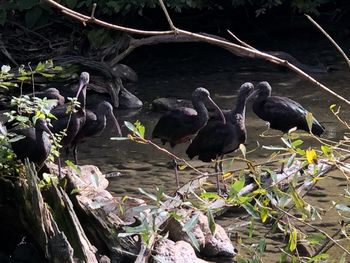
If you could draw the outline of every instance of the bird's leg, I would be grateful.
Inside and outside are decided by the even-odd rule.
[[[179,188],[180,184],[179,186],[178,170],[177,167],[177,163],[176,159],[177,158],[173,157],[173,163],[175,175],[176,183],[177,188]],[[174,157],[175,155],[175,150],[173,150],[173,151]]]
[[[220,164],[218,162],[218,156],[216,156],[215,165],[216,181],[217,192],[220,196],[221,192],[220,187],[220,182],[219,178],[221,172],[222,173],[220,170]]]
[[[177,166],[177,162],[175,158],[173,158],[173,162],[175,174],[175,176],[177,188],[179,188],[180,185],[179,184],[178,171]]]
[[[78,165],[77,148],[77,145],[74,145],[73,148],[73,153],[75,164],[76,165]]]

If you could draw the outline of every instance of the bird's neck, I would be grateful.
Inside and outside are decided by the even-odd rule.
[[[197,112],[197,115],[200,123],[204,124],[203,125],[208,121],[209,117],[208,111],[203,102],[204,101],[192,101],[192,103],[194,107]]]
[[[241,115],[243,118],[244,121],[245,117],[246,103],[246,99],[240,98],[238,97],[236,105],[233,111],[233,114],[236,115]]]
[[[78,102],[80,103],[81,109],[83,109],[84,111],[86,104],[86,89],[84,88],[80,93],[78,97]]]
[[[101,112],[97,111],[96,114],[97,120],[99,124],[100,122],[100,125],[105,126],[106,124],[106,114],[105,114]]]
[[[43,136],[44,130],[40,128],[35,128],[36,142],[37,144],[42,145],[43,145]]]

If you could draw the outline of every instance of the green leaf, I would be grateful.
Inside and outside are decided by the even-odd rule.
[[[298,209],[303,209],[305,207],[305,203],[304,201],[296,191],[293,187],[292,189],[292,191],[291,195],[293,200],[295,204]]]
[[[329,254],[323,253],[319,254],[316,254],[318,255],[312,257],[308,262],[325,262],[323,261],[329,259]],[[341,262],[340,260],[339,262]]]
[[[235,195],[240,191],[241,191],[245,184],[245,180],[244,177],[241,177],[240,179],[234,182],[235,183],[231,185],[230,192],[230,196],[234,196]]]
[[[35,70],[36,71],[41,71],[45,69],[45,67],[44,63],[40,62],[39,62],[36,67]]]
[[[259,253],[264,253],[266,249],[266,239],[260,239],[258,246],[258,249]]]
[[[201,198],[206,199],[210,199],[219,200],[224,198],[222,197],[216,193],[212,192],[202,192],[200,196],[201,196]]]
[[[131,123],[127,121],[124,121],[125,126],[132,132],[136,131],[136,127]]]
[[[307,240],[310,244],[311,245],[320,245],[326,238],[327,237],[320,233],[314,233],[316,234],[311,234],[306,238]]]
[[[304,141],[300,139],[293,141],[291,145],[295,148],[301,145],[301,143],[302,145]]]
[[[297,243],[297,237],[298,233],[296,229],[297,228],[293,228],[292,232],[290,233],[289,238],[288,246],[290,251],[292,252],[296,249]]]
[[[212,236],[213,235],[215,234],[216,226],[216,225],[213,214],[212,215],[212,210],[208,208],[207,211],[207,215],[209,228],[211,232]]]
[[[69,160],[67,160],[66,159],[65,164],[76,172],[76,173],[80,175],[81,173],[81,169],[80,171],[79,167]]]
[[[200,213],[198,211],[196,212],[192,215],[191,219],[187,221],[185,225],[183,226],[182,230],[187,233],[192,231],[194,227],[197,223],[199,218]]]
[[[200,251],[200,246],[198,241],[192,232],[186,232],[188,236],[190,239],[191,243],[198,252]]]
[[[294,162],[296,156],[295,152],[293,155],[292,153],[292,155],[288,160],[287,165],[288,169]]]
[[[263,223],[267,220],[268,216],[268,209],[264,207],[263,206],[260,210],[260,217]]]
[[[260,215],[257,211],[257,209],[253,207],[250,203],[245,203],[247,204],[242,204],[242,207],[255,219],[260,219]]]

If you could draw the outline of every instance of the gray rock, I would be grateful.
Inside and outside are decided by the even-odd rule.
[[[155,255],[153,258],[153,262],[162,263],[203,263],[207,262],[197,257],[194,250],[190,244],[184,241],[175,242],[168,239],[163,239],[156,245],[155,250]]]
[[[133,94],[123,87],[122,87],[119,94],[119,108],[124,109],[130,109],[141,108],[143,105],[142,101]]]
[[[194,108],[193,107],[191,101],[183,99],[179,99],[172,97],[168,98],[158,98],[153,101],[151,105],[151,109],[154,111],[159,112],[163,112],[173,110],[177,108],[184,107]]]
[[[202,212],[199,216],[197,224],[193,228],[192,232],[196,238],[200,245],[200,254],[210,257],[234,257],[237,252],[236,250],[224,229],[220,225],[216,224],[216,229],[214,235],[212,235],[209,226],[207,218]],[[174,241],[178,241],[183,240],[190,243],[190,240],[188,236],[182,229],[184,224],[189,220],[190,220],[192,211],[185,210],[177,211],[177,213],[181,215],[186,219],[181,223],[174,219],[171,219],[166,228],[169,233],[169,239]]]

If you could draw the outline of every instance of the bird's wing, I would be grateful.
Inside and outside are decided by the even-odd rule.
[[[300,104],[286,97],[280,97],[276,96],[272,97],[266,98],[263,109],[265,115],[271,118],[266,120],[271,122],[276,121],[282,121],[286,119],[291,120],[295,120],[296,123],[301,121],[305,121],[305,117],[307,112]]]
[[[200,130],[197,135],[193,140],[186,151],[187,155],[191,158],[197,155],[202,155],[207,157],[205,161],[210,161],[210,159],[215,159],[216,155],[221,154],[224,148],[227,143],[227,140],[231,134],[232,130],[227,128],[230,127],[226,124],[224,124],[220,121],[210,121],[207,125]]]
[[[186,134],[190,131],[194,121],[197,113],[193,110],[189,111],[183,110],[188,108],[178,109],[167,113],[160,118],[153,131],[152,136],[154,138],[169,137],[178,137],[180,133]]]

